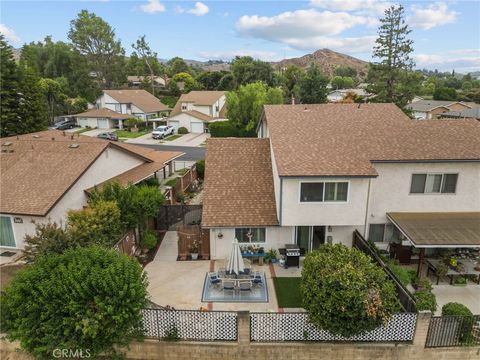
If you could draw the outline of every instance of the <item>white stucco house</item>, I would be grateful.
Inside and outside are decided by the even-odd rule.
[[[150,177],[165,178],[172,172],[172,161],[183,154],[178,152],[160,152],[132,145],[113,142],[85,136],[68,134],[55,130],[40,132],[1,139],[0,165],[1,169],[0,178],[1,199],[0,204],[0,249],[24,249],[24,235],[34,233],[35,226],[31,221],[44,222],[49,219],[58,223],[65,223],[66,215],[69,209],[80,209],[87,205],[88,191],[106,181],[119,181],[122,185],[136,184]]]
[[[114,111],[107,108],[93,108],[86,111],[72,116],[75,119],[78,126],[84,128],[89,128],[108,129],[116,127],[120,127],[123,121],[133,116],[130,115],[118,113]]]
[[[332,91],[327,94],[327,98],[328,102],[338,102],[344,100],[349,93],[355,94],[356,96],[360,98],[365,99],[369,98],[371,95],[365,89],[361,88],[356,88],[358,89],[339,89]]]
[[[148,76],[139,76],[134,75],[130,76],[127,76],[127,83],[129,87],[133,87],[137,88],[146,83],[151,83],[151,76],[147,75]],[[153,77],[154,87],[159,88],[165,88],[168,83],[168,79],[167,75],[166,75],[162,77],[160,76],[155,76]]]
[[[206,131],[208,122],[221,121],[226,120],[226,99],[224,91],[192,91],[187,94],[182,94],[172,111],[167,121],[167,124],[174,127],[176,131],[181,127],[185,127],[190,133],[202,133]]]
[[[442,116],[443,112],[444,113],[455,111],[461,111],[479,107],[479,105],[474,103],[470,103],[455,101],[426,100],[420,100],[413,101],[409,104],[407,104],[406,108],[411,110],[415,119],[419,120],[432,119],[436,119]]]
[[[207,141],[206,163],[202,225],[210,230],[211,258],[222,259],[228,255],[234,237],[242,244],[261,246],[266,250],[284,248],[286,244],[295,244],[305,251],[313,250],[326,243],[340,243],[351,247],[354,230],[381,246],[395,242],[420,249],[420,253],[426,249],[444,247],[480,247],[480,123],[475,120],[438,120],[417,122],[410,120],[395,104],[266,105],[258,127],[258,138],[212,138]]]

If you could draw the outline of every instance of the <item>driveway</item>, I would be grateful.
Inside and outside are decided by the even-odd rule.
[[[199,134],[197,133],[192,133],[186,134],[176,139],[171,141],[165,140],[162,141],[153,139],[151,133],[133,139],[129,139],[124,142],[133,144],[142,145],[157,145],[172,146],[193,147],[197,147],[206,141],[206,139],[210,137],[210,134],[204,133]]]
[[[114,130],[102,129],[94,129],[92,130],[91,130],[81,133],[81,135],[87,135],[85,136],[95,137],[99,134],[105,132],[109,132]],[[77,128],[76,130],[78,130]]]
[[[138,144],[138,145],[154,149],[158,151],[170,151],[181,152],[186,153],[180,157],[175,160],[179,161],[194,161],[201,160],[205,159],[205,147],[175,146],[170,146],[162,144],[160,145]]]

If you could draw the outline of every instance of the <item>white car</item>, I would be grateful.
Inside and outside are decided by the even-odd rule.
[[[153,139],[161,139],[169,135],[175,134],[174,133],[174,128],[173,126],[163,125],[164,126],[160,126],[153,130],[152,135]]]

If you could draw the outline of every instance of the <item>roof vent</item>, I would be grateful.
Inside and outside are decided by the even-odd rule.
[[[69,145],[69,148],[75,149],[79,148],[80,144],[77,143],[73,143]]]
[[[32,135],[33,138],[40,138],[40,136],[38,135]]]
[[[55,139],[55,137],[52,137],[51,140],[54,141]]]
[[[12,145],[12,142],[6,142],[2,144],[2,146],[6,146],[7,147]]]

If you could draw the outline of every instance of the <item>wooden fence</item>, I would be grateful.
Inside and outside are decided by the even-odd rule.
[[[190,253],[189,249],[196,241],[200,249],[198,250],[199,259],[205,260],[210,258],[210,244],[209,229],[203,229],[198,225],[181,225],[177,227],[178,239],[178,260],[185,260],[189,259]]]
[[[114,249],[130,257],[133,257],[137,248],[136,243],[136,236],[134,230],[130,230],[114,245]]]

